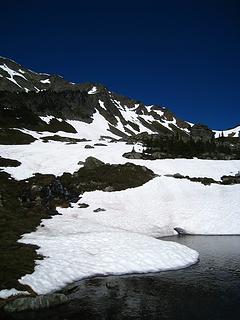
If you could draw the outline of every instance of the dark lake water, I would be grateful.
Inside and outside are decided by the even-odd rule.
[[[72,301],[66,305],[44,311],[21,313],[10,316],[6,319],[46,319],[50,320],[65,319],[82,319],[86,320],[97,319],[144,319],[148,320],[155,319],[206,319],[227,320],[240,319],[240,236],[177,236],[163,239],[165,240],[176,241],[197,250],[200,254],[200,262],[186,269],[151,274],[99,277],[83,280],[68,294]]]

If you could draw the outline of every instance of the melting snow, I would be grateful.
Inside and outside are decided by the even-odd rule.
[[[12,296],[19,295],[29,295],[29,292],[25,291],[21,291],[17,290],[14,288],[12,289],[8,289],[0,290],[0,299],[5,299]]]
[[[95,86],[94,85],[92,89],[88,91],[88,94],[93,94],[97,93],[97,87]]]
[[[23,74],[26,74],[24,73],[26,72],[21,69],[18,70],[18,71]]]
[[[98,225],[98,231],[93,231],[94,226],[86,220],[86,228],[83,232],[77,230],[78,225],[81,230],[81,223],[85,224],[84,220],[79,219],[73,215],[67,213],[57,219],[48,220],[44,221],[45,227],[39,228],[36,232],[25,235],[21,242],[38,244],[42,248],[37,251],[47,257],[38,263],[33,274],[28,274],[21,278],[20,282],[29,285],[38,293],[47,293],[60,288],[73,281],[98,274],[120,274],[142,272],[151,272],[165,270],[171,270],[188,266],[194,263],[198,260],[198,252],[173,242],[167,242],[134,233],[113,230],[103,231],[105,226]],[[66,221],[68,229],[65,228]]]
[[[45,80],[40,80],[41,83],[46,84],[50,84],[50,82],[51,84],[50,79],[43,79]]]
[[[229,135],[233,137],[239,137],[240,135],[240,126],[238,126],[232,129],[220,131],[218,130],[213,130],[214,133],[215,131],[215,137],[221,137],[223,135],[224,137],[228,137]]]
[[[27,80],[22,74],[11,69],[5,64],[1,65],[0,64],[0,68],[7,72],[9,74],[9,78],[8,76],[7,79],[17,85],[17,86],[21,87],[14,78],[14,76],[18,76],[23,78],[23,79]]]
[[[107,111],[106,107],[105,106],[103,101],[99,100],[99,104],[101,108],[105,109]]]
[[[96,110],[96,111],[93,115],[93,120],[90,124],[75,120],[69,120],[65,121],[67,122],[73,126],[76,130],[81,138],[84,138],[92,140],[96,140],[100,138],[102,136],[104,136],[117,137],[109,131],[109,125],[105,118],[100,114],[98,110]]]
[[[49,124],[51,120],[55,118],[56,117],[50,116],[39,116],[39,118],[48,124]]]

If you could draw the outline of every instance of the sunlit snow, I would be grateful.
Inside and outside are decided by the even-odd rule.
[[[218,130],[213,130],[214,133],[215,131],[215,137],[219,137],[223,136],[226,137],[230,136],[235,137],[240,137],[240,126],[237,126],[237,127],[227,130],[220,131]]]
[[[0,299],[5,299],[12,296],[21,295],[29,295],[29,292],[25,291],[21,291],[17,290],[14,288],[10,289],[8,289],[0,290]]]
[[[240,185],[227,186],[214,184],[208,186],[198,183],[164,176],[177,173],[194,177],[208,177],[219,181],[222,175],[233,175],[240,170],[240,160],[224,161],[189,159],[140,160],[125,159],[122,155],[132,150],[133,146],[122,142],[110,142],[106,137],[104,141],[105,146],[96,146],[92,149],[85,149],[86,144],[93,145],[103,139],[103,136],[118,138],[109,129],[109,122],[96,110],[90,124],[74,120],[65,120],[76,129],[77,133],[56,132],[35,132],[24,129],[18,129],[40,140],[27,145],[0,145],[0,156],[21,161],[20,167],[8,167],[3,169],[17,179],[25,179],[36,173],[51,173],[57,176],[67,172],[73,173],[81,167],[78,161],[83,161],[91,155],[109,164],[122,164],[128,162],[145,166],[154,171],[159,176],[140,187],[114,192],[97,191],[84,193],[79,201],[89,204],[89,208],[79,208],[77,203],[66,209],[57,208],[61,214],[43,221],[44,226],[38,228],[36,232],[23,235],[21,242],[36,244],[41,248],[37,251],[47,258],[38,261],[34,273],[23,276],[20,281],[31,286],[38,293],[50,292],[76,280],[97,274],[118,274],[134,272],[145,272],[175,269],[187,266],[196,262],[198,258],[197,252],[179,244],[157,240],[155,237],[175,234],[174,228],[179,227],[192,234],[240,234],[239,197]],[[140,118],[148,122],[155,121],[151,115],[137,115],[134,110],[138,105],[131,108],[121,106],[119,101],[113,100],[124,118],[139,125],[140,132],[153,132],[141,124]],[[44,144],[39,138],[55,134],[65,137],[91,140],[72,144],[53,141]],[[17,292],[13,290],[0,292],[0,297],[6,297]],[[119,116],[117,120],[116,128],[125,131]],[[54,117],[50,115],[40,118],[48,124]],[[171,121],[165,121],[163,125],[176,124],[176,118]],[[143,147],[138,144],[134,145],[135,151],[142,151]],[[103,207],[106,211],[97,213],[92,210]],[[105,109],[104,101],[99,100],[100,107]],[[162,116],[164,112],[152,110]],[[96,92],[93,86],[91,94]],[[150,111],[151,105],[146,109]]]
[[[97,93],[97,87],[95,86],[93,86],[91,90],[88,91],[88,94],[93,94]]]
[[[46,84],[50,84],[50,82],[51,84],[50,79],[43,79],[45,80],[40,80],[41,83]]]
[[[10,68],[5,64],[1,65],[0,66],[1,70],[2,69],[9,74],[9,77],[6,78],[18,86],[21,87],[14,78],[14,76],[18,76],[24,78],[22,79],[28,80],[22,75],[24,74],[15,71]]]
[[[21,278],[20,282],[29,285],[38,293],[47,293],[60,288],[67,284],[79,279],[98,274],[120,274],[140,272],[151,272],[165,270],[171,270],[188,266],[196,262],[198,258],[198,252],[176,243],[163,241],[135,233],[116,231],[118,230],[107,230],[99,224],[97,231],[93,231],[90,223],[86,222],[87,229],[79,232],[75,229],[77,222],[81,223],[85,221],[79,221],[72,215],[67,214],[62,216],[62,222],[60,219],[44,221],[45,227],[39,229],[34,233],[25,235],[22,242],[29,243],[35,243],[41,247],[38,252],[48,257],[38,263],[33,274],[28,274]],[[64,219],[68,220],[69,231],[62,231],[65,223]]]

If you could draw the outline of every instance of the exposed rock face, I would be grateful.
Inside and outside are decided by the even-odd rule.
[[[20,162],[16,160],[3,158],[4,157],[0,157],[0,167],[17,167],[21,165],[21,162]]]
[[[230,176],[232,175],[226,176],[226,175],[221,177],[222,183],[222,184],[227,185],[240,184],[240,175],[236,174],[235,176]]]
[[[34,297],[18,298],[12,301],[10,301],[5,305],[4,310],[7,312],[17,312],[29,310],[37,310],[47,308],[58,305],[68,302],[68,298],[63,294],[55,293],[57,294],[45,295],[40,295],[36,297]]]
[[[69,89],[73,90],[75,89],[75,85],[65,80],[60,76],[54,75],[50,75],[46,73],[37,73],[30,70],[26,68],[12,60],[0,56],[0,73],[1,77],[0,88],[0,92],[5,90],[13,92],[22,92],[46,90],[52,90],[56,91]]]
[[[85,160],[84,168],[87,169],[93,169],[98,167],[104,165],[104,164],[105,163],[100,160],[94,157],[91,156],[89,157]]]
[[[190,130],[190,134],[194,141],[198,141],[200,140],[204,142],[211,142],[214,137],[214,134],[211,129],[210,130],[207,126],[199,124],[195,124],[197,125],[193,125]]]
[[[142,153],[138,152],[126,152],[128,153],[124,153],[123,156],[124,157],[128,159],[144,159],[144,157]]]
[[[13,144],[16,145],[29,144],[35,141],[36,139],[30,135],[22,132],[18,130],[2,128],[0,128],[0,145],[9,145]]]

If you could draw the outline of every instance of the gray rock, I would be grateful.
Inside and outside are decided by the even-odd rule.
[[[240,184],[240,176],[237,175],[233,176],[225,176],[225,175],[221,177],[222,182],[221,183],[221,184],[228,185]]]
[[[103,164],[105,163],[100,160],[94,157],[90,157],[92,156],[88,157],[85,161],[84,168],[87,169],[93,169],[100,166],[105,165]]]
[[[174,230],[180,235],[184,235],[188,233],[184,230],[184,229],[179,227],[175,227]]]
[[[238,171],[235,175],[235,177],[240,177],[240,171]]]
[[[78,206],[80,208],[85,208],[89,207],[89,205],[85,203],[79,203]]]
[[[111,186],[106,187],[103,191],[108,192],[113,192],[114,190],[115,189]]]
[[[214,138],[214,134],[211,129],[210,129],[205,125],[200,124],[196,124],[192,126],[190,130],[190,134],[194,141],[198,141],[200,140],[204,142],[212,142],[210,141]]]
[[[37,310],[47,308],[65,303],[69,300],[68,299],[64,294],[50,294],[48,295],[40,295],[36,297],[28,297],[20,298],[10,301],[5,305],[4,310],[7,312],[18,312],[26,310]]]
[[[142,153],[136,152],[126,152],[128,153],[124,153],[123,156],[124,157],[128,159],[142,159],[143,157]]]
[[[92,211],[95,212],[99,212],[106,211],[106,209],[102,208],[98,208]]]
[[[85,145],[85,147],[83,148],[90,149],[95,148],[93,146],[89,145]]]
[[[174,178],[183,179],[184,177],[182,174],[178,173],[174,174],[173,175]]]
[[[94,146],[108,146],[106,144],[102,143],[95,143]]]

